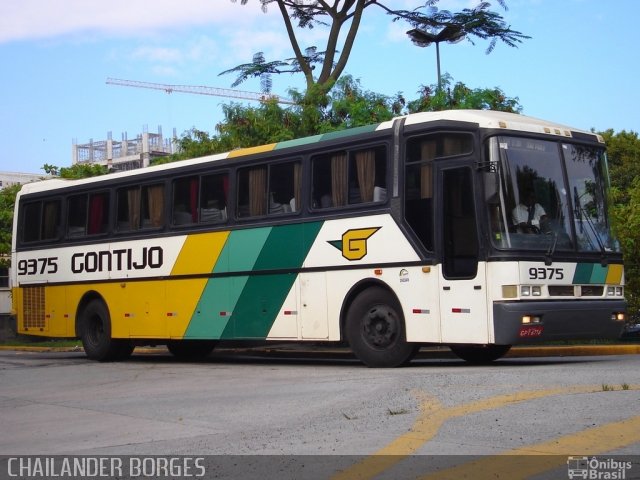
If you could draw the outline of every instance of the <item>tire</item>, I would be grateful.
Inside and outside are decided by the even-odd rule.
[[[133,344],[127,340],[119,340],[111,338],[111,325],[109,312],[104,302],[98,299],[94,299],[88,303],[80,315],[80,326],[81,338],[86,355],[91,359],[103,362],[121,359],[128,357],[133,352]]]
[[[401,307],[395,296],[385,289],[380,287],[371,287],[359,294],[349,306],[346,321],[346,337],[352,350],[358,359],[369,367],[380,367],[385,368],[401,366],[409,362],[416,354],[420,345],[406,342],[406,338],[404,320]]]
[[[206,358],[213,350],[216,344],[216,341],[198,340],[174,340],[167,342],[167,348],[172,355],[177,358],[183,360],[196,360]]]
[[[450,348],[456,356],[472,364],[488,364],[504,356],[508,352],[512,345],[451,345]]]

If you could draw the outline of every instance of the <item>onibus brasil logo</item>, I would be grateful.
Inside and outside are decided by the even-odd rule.
[[[333,240],[327,242],[342,252],[342,256],[349,261],[355,261],[364,258],[367,254],[367,240],[382,227],[368,227],[370,228],[354,229],[350,229],[343,233],[341,240]]]

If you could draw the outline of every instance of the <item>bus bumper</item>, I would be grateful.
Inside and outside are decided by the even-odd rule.
[[[495,344],[506,345],[527,344],[558,340],[587,339],[619,339],[625,322],[614,319],[616,313],[626,312],[626,300],[608,300],[588,301],[575,300],[577,301],[494,302],[493,309],[493,319],[495,339]],[[529,316],[535,321],[531,323],[523,323],[524,316]]]

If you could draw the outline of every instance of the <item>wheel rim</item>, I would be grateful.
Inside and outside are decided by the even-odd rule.
[[[399,323],[394,311],[388,307],[384,306],[377,306],[369,310],[363,321],[363,337],[368,344],[376,348],[386,348],[393,344],[397,338],[399,327]]]

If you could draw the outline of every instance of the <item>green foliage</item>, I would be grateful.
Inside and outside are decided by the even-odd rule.
[[[512,48],[530,37],[511,29],[500,14],[491,10],[491,2],[480,0],[475,8],[466,8],[456,13],[436,8],[437,0],[429,0],[410,10],[398,9],[397,2],[353,0],[342,2],[305,2],[297,0],[259,0],[264,13],[273,3],[281,15],[294,57],[284,60],[266,61],[262,52],[255,53],[252,62],[239,65],[220,74],[237,74],[232,86],[236,86],[250,78],[260,78],[264,85],[270,86],[270,75],[286,73],[302,73],[306,81],[306,103],[318,104],[317,97],[328,93],[344,72],[357,36],[362,19],[366,12],[374,12],[369,7],[379,7],[393,22],[401,21],[434,37],[445,31],[453,30],[472,43],[474,38],[490,40],[486,53],[491,53],[499,40]],[[320,41],[324,41],[324,49],[311,46],[303,47],[300,42],[303,36],[296,33],[296,29],[303,31],[317,26],[325,28],[326,34]],[[304,111],[304,115],[312,117],[303,121],[317,122],[312,111]],[[497,1],[506,11],[506,0]],[[241,5],[246,5],[249,0],[241,0]]]
[[[360,80],[344,74],[332,87],[328,96],[324,87],[316,85],[306,95],[294,90],[288,93],[297,101],[295,105],[285,108],[275,101],[264,102],[257,106],[247,106],[233,103],[223,106],[224,120],[217,125],[215,134],[193,129],[184,133],[178,142],[178,153],[159,159],[153,163],[162,163],[230,151],[234,149],[261,145],[387,121],[398,115],[420,111],[429,111],[466,108],[499,110],[518,113],[522,109],[517,98],[509,98],[499,89],[472,89],[460,82],[453,84],[452,78],[446,74],[443,80],[444,88],[438,90],[435,85],[423,88],[421,98],[407,103],[402,94],[387,96],[366,90],[362,86]]]
[[[620,243],[624,254],[625,272],[625,295],[629,305],[629,313],[636,316],[640,314],[640,140],[637,133],[624,131],[614,134],[613,130],[609,129],[601,133],[607,144],[612,190],[610,202],[610,210],[613,228]]]
[[[408,103],[407,108],[409,113],[424,111],[438,111],[450,109],[468,109],[491,110],[519,113],[522,111],[518,97],[510,98],[499,88],[479,88],[471,89],[461,82],[454,83],[450,75],[444,74],[441,79],[442,88],[438,89],[437,85],[423,86],[420,92],[421,97]]]
[[[600,133],[606,142],[610,169],[611,184],[618,188],[620,195],[624,198],[634,179],[640,178],[640,140],[637,133],[632,131],[628,132],[624,130],[616,134],[610,129]]]
[[[65,167],[59,168],[53,165],[45,164],[42,168],[47,174],[67,179],[78,179],[102,175],[108,173],[107,167],[96,164],[75,164],[70,167]]]
[[[620,242],[624,254],[625,272],[625,293],[629,306],[629,313],[637,315],[640,310],[640,177],[635,177],[629,187],[624,191],[614,186],[612,194],[613,204],[610,209],[613,227],[617,237]]]
[[[9,256],[11,252],[11,241],[13,218],[15,201],[17,194],[21,187],[21,185],[13,185],[0,189],[0,267],[7,267],[9,263]]]

